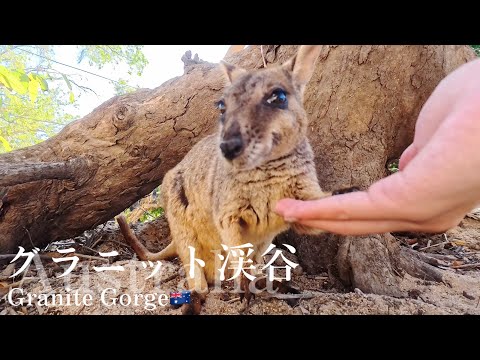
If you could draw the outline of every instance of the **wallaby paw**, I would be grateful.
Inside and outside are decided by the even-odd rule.
[[[250,291],[250,286],[251,280],[250,280],[243,274],[241,275],[240,284],[240,291],[241,289],[240,296],[240,301],[241,303],[245,299],[247,303],[248,306],[252,298],[255,299],[255,294]]]
[[[185,315],[199,315],[201,312],[202,308],[202,304],[203,304],[205,300],[205,296],[200,295],[200,294],[195,291],[192,291],[191,294],[190,299],[190,303],[188,304],[184,304],[182,307],[182,314]]]

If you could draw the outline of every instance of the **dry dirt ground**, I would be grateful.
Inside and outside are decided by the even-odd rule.
[[[404,275],[401,285],[405,297],[399,298],[363,293],[357,289],[349,293],[341,293],[332,287],[327,274],[309,275],[297,271],[292,276],[292,284],[303,292],[305,298],[289,303],[263,292],[247,306],[245,302],[239,302],[237,294],[231,292],[233,284],[225,283],[223,289],[210,292],[201,314],[295,314],[299,315],[316,314],[480,314],[480,218],[466,217],[460,225],[444,234],[431,236],[402,235],[397,237],[401,244],[431,254],[439,260],[437,266],[444,272],[444,283],[437,283],[414,278]],[[40,261],[37,257],[27,271],[12,279],[10,275],[17,270],[25,258],[18,259],[17,265],[0,264],[0,314],[22,315],[29,314],[152,314],[179,315],[182,311],[169,305],[161,306],[158,300],[161,294],[169,295],[170,291],[181,289],[184,285],[185,274],[178,260],[164,261],[156,276],[146,279],[153,270],[148,263],[132,260],[131,249],[119,243],[101,245],[97,250],[106,252],[116,250],[120,253],[112,264],[87,255],[82,257],[70,275],[63,278],[56,278],[65,271],[45,255]],[[35,299],[28,305],[28,294],[56,294],[57,304],[46,306]],[[123,266],[124,271],[94,271],[93,266]],[[15,306],[8,302],[8,292],[12,287],[24,289],[22,296],[17,289],[11,299]],[[92,300],[74,305],[76,292],[80,300],[88,293]],[[135,294],[149,295],[155,299],[147,306],[144,298],[138,296],[135,305]],[[68,297],[70,293],[70,305],[59,305],[58,300],[61,296],[65,304]],[[106,291],[104,301],[100,300],[104,289],[116,289]],[[18,304],[23,297],[24,304]]]

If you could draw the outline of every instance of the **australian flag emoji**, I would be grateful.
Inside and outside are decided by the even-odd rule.
[[[170,292],[170,304],[172,305],[176,305],[189,304],[190,302],[191,291],[181,291],[177,292]]]

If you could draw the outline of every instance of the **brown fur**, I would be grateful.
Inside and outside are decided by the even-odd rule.
[[[205,294],[208,290],[208,284],[213,284],[218,273],[214,251],[222,252],[221,243],[230,247],[250,243],[254,246],[255,261],[262,262],[261,255],[276,236],[291,227],[300,232],[317,233],[321,231],[287,223],[273,211],[277,201],[283,198],[315,199],[330,195],[322,192],[318,184],[312,150],[306,136],[308,121],[303,105],[303,91],[312,74],[315,62],[320,50],[320,46],[302,46],[297,55],[282,66],[247,72],[232,65],[222,64],[230,85],[224,90],[223,101],[226,107],[224,114],[220,118],[220,128],[216,134],[208,136],[194,146],[181,162],[164,176],[161,190],[165,211],[171,231],[172,243],[164,250],[157,254],[149,253],[136,239],[127,235],[128,239],[141,258],[156,260],[172,256],[176,252],[184,265],[190,289]],[[219,144],[237,134],[241,134],[244,145],[242,153],[230,162],[223,156]],[[278,87],[287,92],[288,104],[285,109],[276,108],[265,102]],[[188,277],[190,260],[189,246],[196,248],[195,255],[206,263],[204,269],[195,262],[195,278]]]

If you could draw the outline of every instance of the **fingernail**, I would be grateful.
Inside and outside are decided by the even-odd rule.
[[[297,222],[298,220],[298,219],[291,217],[285,217],[284,220],[286,222]]]

